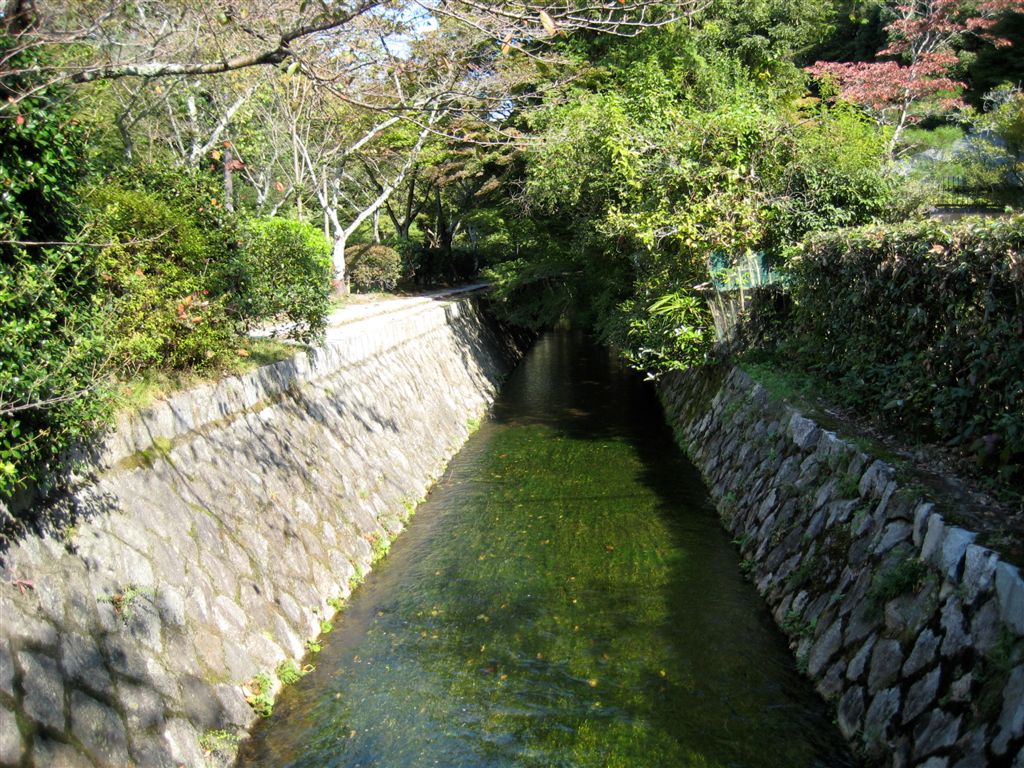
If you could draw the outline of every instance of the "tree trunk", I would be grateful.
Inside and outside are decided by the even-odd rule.
[[[336,232],[333,245],[332,260],[334,271],[333,289],[335,294],[340,296],[348,295],[348,287],[346,274],[345,255],[346,243],[348,235],[346,231],[342,230]]]
[[[234,158],[231,148],[226,148],[223,155],[224,185],[224,201],[226,210],[230,212],[234,212],[233,160]]]

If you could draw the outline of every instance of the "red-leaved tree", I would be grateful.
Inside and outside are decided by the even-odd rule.
[[[890,43],[877,55],[888,58],[872,62],[817,62],[806,70],[814,76],[832,78],[838,87],[841,98],[867,108],[881,124],[894,126],[889,151],[895,148],[904,129],[928,115],[947,112],[962,105],[960,95],[966,85],[950,76],[951,69],[958,61],[955,51],[956,43],[968,34],[978,35],[1000,47],[1011,45],[1010,41],[992,34],[992,28],[1002,14],[1010,12],[1024,12],[1024,0],[988,0],[978,3],[961,0],[909,0],[896,6],[897,17],[886,28]]]

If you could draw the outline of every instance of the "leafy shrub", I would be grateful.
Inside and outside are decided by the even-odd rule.
[[[301,341],[309,341],[320,335],[325,327],[330,306],[330,282],[332,275],[331,246],[320,230],[304,222],[275,217],[250,221],[244,225],[242,234],[243,246],[235,265],[236,301],[240,313],[248,322],[284,319],[289,325],[286,335]]]
[[[353,288],[357,291],[390,290],[396,287],[402,276],[402,257],[397,251],[388,246],[369,244],[351,246],[347,252],[349,277]]]
[[[67,445],[90,431],[107,413],[107,404],[99,394],[102,389],[103,336],[99,331],[97,306],[93,300],[97,288],[96,249],[66,243],[77,239],[81,224],[74,191],[84,172],[82,130],[73,119],[73,103],[65,91],[50,87],[14,103],[0,100],[0,346],[0,498],[10,498],[30,485],[43,482],[47,467]],[[39,50],[30,48],[10,57],[0,78],[0,96],[34,87],[26,71],[42,62]]]
[[[229,257],[218,247],[222,245],[185,210],[151,192],[108,186],[90,191],[87,198],[93,213],[93,236],[106,244],[99,256],[100,280],[105,284],[109,301],[109,334],[111,362],[123,374],[146,368],[196,369],[211,368],[222,360],[235,337],[222,291]]]
[[[220,174],[163,163],[149,163],[142,165],[130,165],[120,169],[111,180],[121,188],[152,193],[183,214],[202,231],[211,249],[225,258],[236,250],[238,238],[237,216],[223,205],[223,182]]]
[[[925,437],[941,439],[992,467],[1007,481],[1021,476],[1024,457],[1024,275],[1024,216],[991,223],[975,222],[953,226],[929,222],[890,228],[872,228],[847,231],[812,238],[790,263],[793,318],[783,338],[782,350],[823,376],[838,381],[851,404],[880,415],[884,421]]]
[[[896,198],[894,178],[889,172],[886,151],[886,137],[862,112],[840,105],[832,108],[820,108],[810,114],[811,120],[793,125],[785,150],[774,192],[765,212],[767,223],[764,245],[771,253],[803,239],[808,233],[864,224],[884,219],[891,220],[916,201]]]

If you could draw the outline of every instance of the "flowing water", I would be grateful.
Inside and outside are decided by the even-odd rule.
[[[386,558],[359,589],[314,662],[317,669],[282,694],[271,718],[262,722],[240,752],[239,765],[268,767],[405,766],[697,766],[709,768],[837,768],[854,765],[821,701],[802,677],[755,589],[741,577],[738,555],[721,527],[698,474],[675,447],[652,390],[609,353],[570,333],[543,336],[504,387],[491,419],[473,435]]]

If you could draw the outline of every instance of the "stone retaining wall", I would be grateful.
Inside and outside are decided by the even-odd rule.
[[[469,432],[468,420],[485,410],[519,351],[486,323],[472,300],[446,305],[439,303],[333,331],[339,341],[294,359],[179,395],[123,422],[101,448],[90,479],[81,478],[60,507],[40,512],[66,521],[56,534],[25,537],[4,555],[0,602],[0,764],[7,766],[204,766],[226,758],[211,747],[216,730],[240,735],[255,717],[247,701],[256,686],[246,684],[261,672],[276,686],[275,670],[287,659],[297,658],[395,534]]]
[[[724,373],[690,372],[668,376],[660,389],[665,410],[681,444],[704,475],[725,524],[736,537],[747,570],[821,695],[835,706],[839,728],[870,764],[943,768],[1024,768],[1024,584],[1018,571],[992,551],[973,543],[973,534],[947,522],[921,493],[901,486],[892,467],[869,456],[768,395],[741,370]]]

